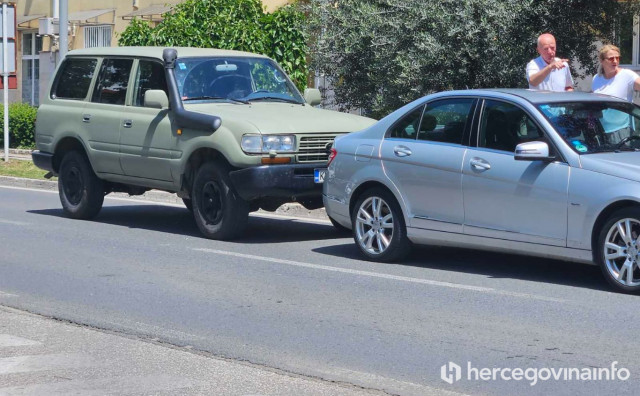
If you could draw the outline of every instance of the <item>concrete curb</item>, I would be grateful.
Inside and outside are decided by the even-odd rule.
[[[59,184],[55,181],[21,178],[5,176],[0,176],[0,185],[13,187],[28,188],[57,191]],[[276,210],[275,214],[286,216],[328,220],[325,209],[323,208],[312,210],[308,210],[301,205],[296,203],[288,203],[283,205]],[[182,200],[175,194],[157,190],[151,190],[140,196],[131,196],[125,193],[112,193],[107,196],[125,198],[130,198],[162,203],[183,204]],[[260,210],[259,213],[275,213]]]

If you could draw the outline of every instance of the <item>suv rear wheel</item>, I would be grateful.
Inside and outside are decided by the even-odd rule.
[[[221,240],[233,239],[241,234],[247,226],[249,207],[248,203],[238,196],[231,184],[228,174],[228,167],[220,163],[214,162],[206,162],[198,170],[193,184],[191,198],[194,217],[199,229],[207,238]]]
[[[66,214],[75,219],[90,219],[96,216],[100,211],[102,207],[104,199],[104,186],[102,180],[97,177],[93,171],[89,162],[85,155],[76,151],[70,151],[63,156],[59,170],[59,176],[58,185],[60,200]]]

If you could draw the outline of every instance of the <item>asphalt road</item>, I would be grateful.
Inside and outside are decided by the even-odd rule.
[[[409,259],[399,264],[381,264],[361,260],[350,236],[337,233],[327,222],[251,216],[247,237],[231,243],[202,239],[188,211],[175,205],[107,199],[100,215],[93,221],[75,221],[64,217],[56,193],[0,187],[0,304],[95,327],[200,350],[222,357],[397,394],[425,394],[440,390],[473,394],[517,395],[558,394],[636,394],[640,383],[640,348],[637,339],[640,320],[635,313],[640,297],[610,293],[597,267],[550,260],[459,249],[431,247],[415,249]],[[462,366],[461,379],[450,384],[441,379],[441,367],[449,362]],[[603,369],[615,363],[629,379],[605,379]],[[482,380],[481,369],[509,368],[511,372],[499,371],[495,380]],[[530,378],[514,379],[518,368]],[[532,386],[535,368],[541,378]],[[599,369],[602,380],[591,379]],[[552,369],[561,376],[554,380]]]

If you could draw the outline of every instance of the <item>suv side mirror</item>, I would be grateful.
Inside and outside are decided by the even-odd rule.
[[[169,102],[167,94],[162,90],[147,90],[144,94],[144,107],[154,108],[161,109],[167,109],[169,106]]]
[[[320,105],[321,101],[321,94],[319,89],[311,88],[306,88],[304,92],[304,98],[307,103],[312,106]]]
[[[515,154],[515,160],[528,161],[533,161],[538,160],[550,162],[556,159],[554,156],[549,156],[549,147],[547,143],[538,141],[534,141],[532,142],[527,142],[519,144],[516,146],[514,154]]]

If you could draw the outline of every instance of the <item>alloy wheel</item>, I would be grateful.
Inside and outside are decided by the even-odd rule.
[[[604,245],[604,258],[607,270],[613,279],[622,285],[630,287],[640,286],[640,221],[632,218],[623,218],[616,222],[609,230],[606,237]]]
[[[356,220],[356,231],[357,241],[360,245],[362,249],[373,255],[379,255],[385,252],[393,240],[394,224],[393,214],[388,204],[381,197],[373,196],[362,202],[358,210]]]

